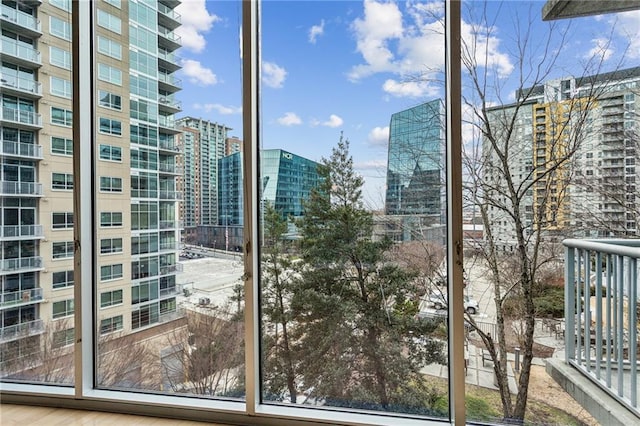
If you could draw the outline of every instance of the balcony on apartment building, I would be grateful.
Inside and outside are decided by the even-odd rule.
[[[171,51],[175,50],[181,47],[181,37],[169,29],[161,26],[158,26],[158,46],[162,48],[167,49]]]
[[[42,183],[32,182],[8,181],[0,181],[0,195],[16,197],[16,196],[39,197],[43,195],[42,187]]]
[[[0,309],[11,307],[20,306],[42,301],[43,299],[43,288],[33,288],[31,289],[27,289],[9,292],[4,292],[0,293]]]
[[[42,119],[40,114],[30,111],[23,110],[6,106],[3,106],[0,110],[0,122],[6,122],[11,124],[11,126],[28,129],[42,129]]]
[[[174,72],[181,68],[180,63],[181,57],[174,52],[164,49],[159,46],[158,49],[158,62],[159,67],[168,71],[169,72]]]
[[[1,327],[0,330],[0,343],[3,343],[36,335],[44,333],[44,324],[42,319],[38,319],[32,321],[24,322],[9,326]]]
[[[3,140],[0,134],[0,141],[1,153],[6,157],[34,160],[43,160],[43,149],[41,145]]]
[[[39,271],[44,269],[42,256],[33,256],[31,257],[24,257],[5,259],[0,260],[0,275]]]
[[[565,319],[562,323],[561,332],[564,336],[566,350],[564,359],[551,359],[546,368],[554,378],[558,382],[602,424],[638,424],[640,417],[638,391],[640,316],[640,239],[612,239],[584,240],[570,239],[565,241]]]
[[[24,225],[8,225],[4,224],[6,225],[0,226],[0,241],[14,240],[29,239],[37,239],[44,238],[43,226],[38,224]]]
[[[42,92],[41,83],[32,78],[28,78],[13,76],[5,73],[0,76],[0,86],[2,89],[3,93],[27,99],[38,99],[42,97]]]
[[[181,15],[179,14],[171,7],[166,6],[165,4],[159,3],[158,6],[158,23],[163,26],[171,30],[173,30],[180,26],[181,22]]]
[[[2,23],[2,27],[14,32],[31,37],[36,37],[42,35],[41,26],[40,21],[33,16],[17,9],[6,4],[1,4],[0,22]]]
[[[5,55],[13,60],[11,61],[18,65],[30,67],[39,67],[42,65],[40,52],[32,47],[14,40],[4,38],[0,40],[0,49],[3,55]]]

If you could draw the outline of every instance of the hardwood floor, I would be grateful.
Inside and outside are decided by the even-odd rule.
[[[121,426],[190,426],[215,425],[212,423],[205,423],[190,421],[148,417],[122,414],[68,409],[7,404],[0,404],[0,425],[5,426],[29,426],[33,425],[42,426],[110,426],[114,425]],[[224,426],[219,424],[215,426]]]

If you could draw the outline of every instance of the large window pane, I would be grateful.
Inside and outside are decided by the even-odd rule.
[[[260,162],[261,248],[261,394],[264,403],[294,403],[300,406],[382,411],[448,418],[448,340],[446,302],[438,309],[429,303],[429,297],[438,294],[446,300],[446,269],[444,102],[443,68],[444,52],[443,23],[432,13],[442,13],[443,3],[434,2],[427,9],[423,5],[380,2],[265,2],[262,7],[262,117]]]
[[[223,27],[202,44],[185,36],[180,58],[176,53],[181,41],[180,16],[199,15],[216,24],[220,18],[230,23],[238,23],[238,5],[227,2],[197,2],[159,2],[121,2],[117,16],[112,5],[99,2],[97,34],[99,57],[96,93],[98,97],[96,156],[98,238],[101,246],[96,260],[100,273],[96,288],[97,378],[99,388],[158,392],[206,397],[244,397],[243,307],[242,298],[242,222],[228,223],[222,221],[219,207],[220,181],[219,163],[226,154],[226,140],[232,129],[241,129],[240,97],[237,26]],[[212,101],[204,93],[216,84],[215,72],[225,76],[228,86],[216,101],[230,108],[203,107]],[[185,140],[180,129],[183,125],[198,141]],[[187,22],[183,34],[200,31]]]
[[[2,242],[0,253],[0,377],[1,381],[70,386],[74,384],[74,252],[73,219],[72,118],[70,1],[27,2],[2,1],[2,29],[0,102],[3,111],[0,129],[2,188],[0,199],[0,238]]]

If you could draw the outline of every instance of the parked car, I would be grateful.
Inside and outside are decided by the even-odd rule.
[[[429,297],[429,301],[432,303],[434,308],[439,310],[442,309],[446,309],[448,305],[447,295],[445,294],[432,293]],[[472,314],[476,314],[479,309],[479,303],[475,300],[465,295],[464,298],[464,309],[466,313]]]

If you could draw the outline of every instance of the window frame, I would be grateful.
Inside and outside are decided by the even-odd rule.
[[[68,317],[75,313],[75,304],[73,299],[65,299],[67,300],[57,301],[53,302],[52,307],[52,315],[53,319],[58,319]],[[56,313],[56,306],[60,307],[60,304],[64,304],[64,306],[60,312]]]
[[[74,225],[73,220],[73,212],[52,212],[52,230],[60,230],[73,229]],[[62,214],[64,221],[60,222],[62,226],[56,224],[56,216],[61,216]]]
[[[100,239],[100,255],[107,255],[118,254],[123,253],[123,249],[124,245],[123,242],[123,238],[116,238],[110,237],[112,238],[104,238]]]
[[[54,241],[51,246],[52,248],[52,260],[62,260],[72,258],[74,257],[74,248],[75,246],[74,241]],[[63,249],[65,250],[58,253],[56,253],[56,246],[65,248]]]
[[[73,141],[72,139],[56,136],[50,136],[50,151],[51,155],[56,155],[63,156],[72,157],[73,153]],[[54,139],[59,142],[63,142],[64,146],[63,150],[54,150]]]
[[[50,121],[52,125],[67,127],[72,127],[73,123],[73,111],[68,109],[59,107],[51,106],[50,111]],[[64,116],[62,120],[54,121],[54,109],[58,112],[62,112]]]
[[[51,191],[72,191],[74,187],[73,182],[73,174],[60,172],[52,172],[51,177]],[[62,185],[54,184],[54,179],[55,181],[58,174],[58,181],[60,177],[64,177],[64,182]]]
[[[100,176],[100,192],[113,193],[122,193],[123,189],[122,185],[123,179],[118,177]],[[103,185],[103,182],[107,183],[106,179],[110,179],[108,185]],[[119,185],[114,185],[114,182],[119,182]]]
[[[77,332],[76,361],[83,363],[78,366],[74,386],[66,388],[35,385],[8,384],[3,390],[3,396],[24,394],[23,399],[46,396],[49,403],[89,409],[99,407],[106,410],[113,409],[114,404],[131,413],[158,415],[158,405],[175,408],[181,417],[196,419],[209,419],[213,413],[222,421],[246,422],[250,420],[263,424],[278,424],[279,418],[295,421],[354,423],[371,423],[394,422],[401,418],[405,425],[424,425],[433,423],[422,418],[418,420],[381,413],[363,414],[354,412],[330,411],[283,406],[262,405],[257,387],[259,371],[257,289],[252,273],[259,270],[258,259],[253,250],[249,250],[244,260],[246,273],[245,340],[247,357],[246,374],[246,401],[235,402],[194,398],[180,398],[175,396],[134,394],[94,388],[93,347],[97,327],[83,327]],[[261,116],[258,106],[258,2],[243,2],[243,66],[245,79],[243,85],[243,104],[245,143],[249,148],[245,154],[245,176],[249,177],[247,196],[249,203],[245,210],[247,247],[256,247],[257,226],[257,158],[255,150],[258,146],[257,117]],[[450,395],[450,423],[464,424],[464,385],[462,347],[457,344],[463,341],[463,317],[453,319],[449,314],[450,339],[460,351],[460,357],[451,356],[449,382],[457,385]],[[80,207],[78,213],[85,227],[78,230],[78,238],[83,247],[83,255],[75,273],[92,282],[93,240],[91,229],[92,218],[91,214],[92,198],[91,188],[78,186],[73,189]],[[82,106],[74,112],[74,126],[86,139],[91,136],[90,130],[95,118],[91,116],[91,93],[88,89],[76,101]],[[74,61],[80,65],[73,82],[89,87],[91,50],[88,44],[75,47]],[[93,6],[86,2],[73,2],[73,18],[81,40],[91,35],[90,20]],[[74,156],[80,159],[76,171],[81,174],[79,181],[90,182],[96,172],[90,168],[81,168],[79,164],[91,164],[91,145],[78,143]],[[78,302],[79,308],[74,316],[84,324],[94,325],[91,297],[79,291],[83,297]],[[447,22],[454,20],[460,23],[459,3],[447,1]],[[446,25],[448,54],[455,50],[459,55],[459,38],[452,37],[450,25]],[[450,271],[450,291],[455,284],[462,290],[462,281],[455,275],[455,268]],[[447,105],[460,106],[460,100],[447,89]],[[452,140],[447,136],[448,148],[461,140]],[[452,290],[450,297],[455,302],[459,298]],[[451,266],[453,255],[449,250],[447,257]],[[459,65],[459,58],[451,63]],[[447,108],[448,114],[452,114],[451,108]],[[461,220],[453,224],[461,226]]]
[[[71,62],[72,60],[70,52],[66,50],[56,46],[49,46],[49,63],[57,67],[67,70],[71,70]],[[62,61],[58,60],[59,59],[59,54],[63,55],[62,56]]]
[[[115,211],[104,211],[100,213],[100,228],[115,228],[123,226],[123,213]],[[110,221],[103,221],[103,215],[109,215]],[[116,216],[119,215],[120,217],[119,221],[117,220],[114,221],[114,216],[118,217]]]
[[[63,271],[56,271],[52,272],[52,286],[53,290],[66,289],[74,286],[74,270],[65,270]],[[56,282],[56,276],[60,277],[64,273],[64,280]]]

